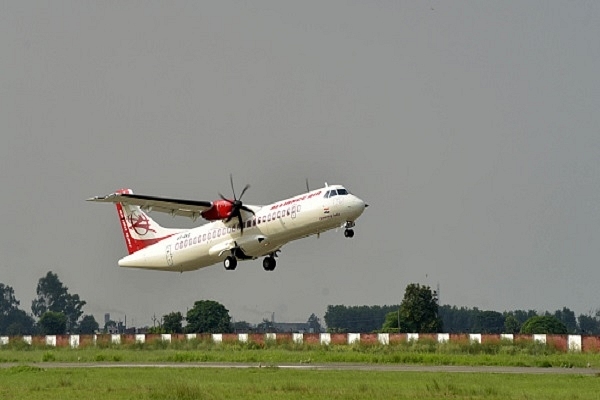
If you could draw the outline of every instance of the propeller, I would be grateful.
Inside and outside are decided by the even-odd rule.
[[[241,214],[241,210],[246,211],[255,215],[255,212],[251,209],[243,205],[241,199],[246,191],[246,190],[250,188],[249,184],[246,185],[242,191],[239,198],[237,198],[234,187],[233,178],[231,173],[230,176],[230,181],[234,199],[232,200],[228,199],[219,192],[219,196],[224,200],[228,202],[233,206],[227,217],[225,222],[230,222],[236,216],[239,222],[241,232],[243,235],[244,225]]]

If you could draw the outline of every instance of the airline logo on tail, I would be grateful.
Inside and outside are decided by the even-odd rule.
[[[116,206],[121,224],[129,255],[156,243],[182,231],[179,229],[170,229],[162,227],[143,212],[141,207],[119,202]],[[121,189],[116,192],[120,194],[131,194],[134,192],[129,189]]]
[[[140,236],[145,236],[149,232],[157,233],[156,231],[150,227],[150,220],[144,213],[140,214],[136,211],[134,211],[128,216],[128,220],[131,226],[129,227],[132,229]]]

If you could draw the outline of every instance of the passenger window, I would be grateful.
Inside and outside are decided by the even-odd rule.
[[[277,218],[281,218],[281,211],[278,211],[277,214]]]

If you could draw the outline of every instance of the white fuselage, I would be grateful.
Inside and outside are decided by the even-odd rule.
[[[175,271],[189,271],[209,266],[224,260],[234,248],[240,249],[248,260],[274,253],[288,242],[339,227],[348,222],[354,222],[362,213],[366,206],[364,201],[349,193],[326,198],[325,194],[332,189],[343,188],[339,186],[329,186],[268,205],[260,207],[252,206],[255,215],[246,212],[244,216],[244,229],[242,235],[239,225],[235,219],[227,223],[223,221],[215,221],[190,230],[182,231],[121,259],[118,265],[125,267]]]

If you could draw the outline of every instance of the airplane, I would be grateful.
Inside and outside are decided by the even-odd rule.
[[[341,185],[330,185],[264,206],[246,205],[242,203],[241,198],[250,186],[246,185],[237,199],[233,185],[233,179],[230,175],[233,199],[229,199],[219,193],[221,199],[214,201],[187,200],[136,194],[130,189],[121,189],[108,195],[92,197],[87,201],[115,203],[129,254],[117,262],[122,267],[181,272],[195,270],[222,262],[226,270],[236,270],[238,260],[254,260],[263,256],[263,270],[272,271],[276,268],[276,259],[283,245],[295,240],[338,228],[343,228],[345,237],[353,238],[355,222],[368,205]],[[189,217],[195,220],[200,217],[210,222],[192,229],[174,229],[161,226],[145,213],[150,211],[163,212],[175,216]]]

